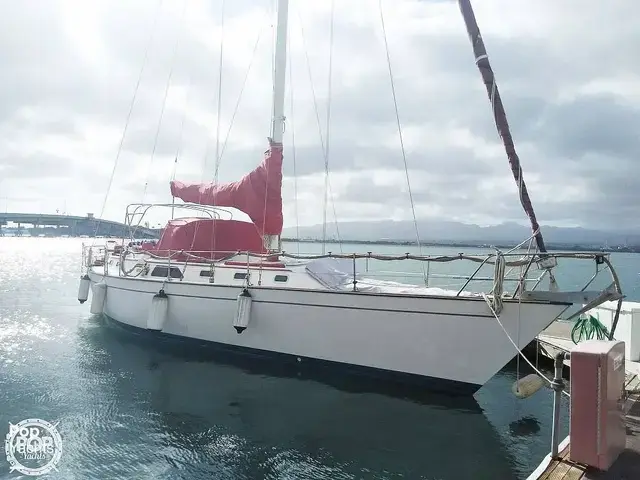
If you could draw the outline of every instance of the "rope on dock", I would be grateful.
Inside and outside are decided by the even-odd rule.
[[[592,315],[581,315],[575,323],[571,333],[571,338],[574,344],[578,344],[582,340],[589,340],[594,338],[594,336],[599,340],[605,340],[609,338],[609,331],[598,319]]]

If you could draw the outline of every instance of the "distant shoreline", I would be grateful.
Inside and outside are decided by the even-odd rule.
[[[614,253],[618,252],[623,253],[640,253],[640,246],[616,246],[608,247],[596,245],[560,244],[547,243],[548,250],[563,251],[577,251]],[[447,241],[425,241],[420,244],[421,246],[440,247],[483,248],[490,248],[511,249],[515,245],[506,243],[459,242]],[[409,246],[418,247],[417,241],[384,240],[353,240],[347,239],[340,241],[333,239],[327,239],[324,243],[332,244],[346,243],[364,245],[380,245]],[[305,238],[301,239],[283,237],[282,242],[315,243],[322,243],[324,242],[320,239]]]
[[[546,245],[549,251],[620,253],[640,253],[640,245],[634,245],[630,246],[626,245],[602,246],[603,245],[547,243]],[[484,248],[488,249],[497,248],[504,250],[508,250],[514,247],[515,242],[511,243],[501,242],[492,243],[476,241],[423,241],[420,246],[428,247],[471,248]],[[335,244],[346,243],[360,245],[372,245],[401,246],[418,247],[417,241],[386,240],[382,239],[378,240],[359,240],[347,239],[340,241],[333,239],[327,239],[324,243],[329,244]],[[290,237],[282,237],[282,242],[292,242],[318,244],[323,243],[322,239],[308,238],[297,239]],[[47,238],[54,238],[58,236],[44,235],[40,236]],[[14,235],[9,235],[6,237],[14,237]]]

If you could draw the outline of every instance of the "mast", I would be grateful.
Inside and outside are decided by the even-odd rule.
[[[287,50],[288,8],[288,0],[278,0],[277,9],[277,23],[275,49],[274,64],[273,107],[272,113],[271,136],[272,142],[277,145],[282,144],[283,138],[285,117],[284,111],[286,76]],[[265,243],[267,248],[274,250],[280,250],[280,235],[265,235]]]
[[[274,143],[278,144],[282,143],[283,137],[285,119],[284,114],[285,91],[286,75],[287,41],[288,5],[288,0],[278,0],[277,13],[277,24],[275,50],[274,67],[273,104],[272,116],[271,137]]]
[[[530,221],[532,230],[539,250],[543,253],[547,252],[544,242],[523,177],[520,161],[516,151],[504,109],[485,46],[480,33],[471,4],[469,0],[458,0],[459,7],[463,16],[469,38],[472,44],[476,63],[484,81],[492,107],[494,118],[499,135],[502,139],[515,181],[518,187],[521,204]]]

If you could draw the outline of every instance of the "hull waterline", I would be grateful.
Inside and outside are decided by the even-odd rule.
[[[313,370],[346,372],[422,386],[431,390],[469,395],[475,392],[512,359],[517,352],[482,298],[458,298],[375,294],[250,287],[253,302],[250,323],[241,335],[233,327],[240,287],[201,283],[165,282],[136,278],[104,275],[90,271],[91,283],[102,281],[108,286],[102,313],[126,327],[150,332],[146,325],[152,299],[162,286],[168,297],[167,317],[162,330],[153,334],[205,344],[225,354],[250,356]],[[522,349],[566,308],[566,304],[506,302],[499,319],[512,338]]]

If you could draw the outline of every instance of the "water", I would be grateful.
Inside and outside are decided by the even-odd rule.
[[[154,342],[121,330],[90,314],[88,304],[80,306],[76,299],[79,270],[80,239],[0,238],[0,434],[8,433],[8,423],[34,417],[57,423],[63,439],[63,454],[57,470],[44,478],[77,479],[129,478],[170,479],[518,479],[525,478],[549,451],[552,398],[547,389],[524,401],[513,398],[510,390],[517,373],[513,365],[507,366],[471,399],[460,400],[423,393],[382,390],[359,382],[321,381],[290,377],[265,370],[215,363],[204,354]],[[634,300],[640,256],[623,254],[613,256],[627,294]],[[9,473],[9,466],[0,452],[0,478],[21,478],[18,473]],[[567,406],[564,402],[562,438],[567,434]],[[406,251],[408,247],[380,247],[387,251]],[[444,253],[447,249],[430,249],[428,253]],[[364,252],[371,246],[354,246]],[[414,264],[409,270],[420,271]]]

